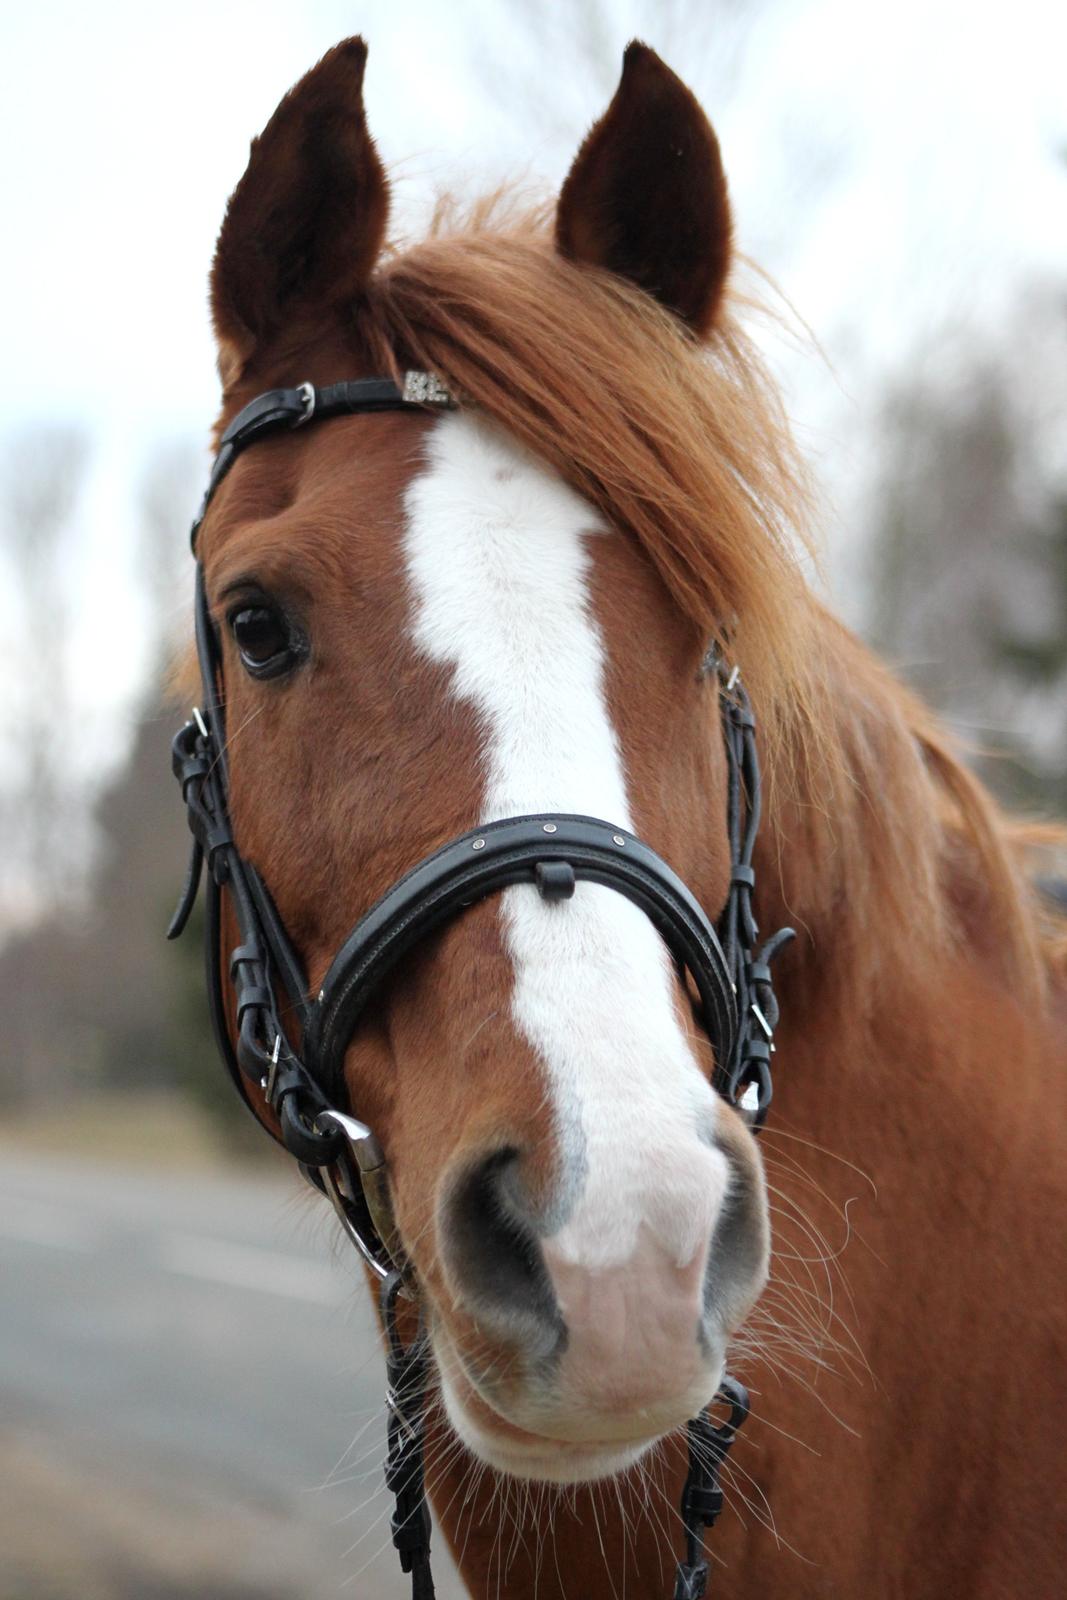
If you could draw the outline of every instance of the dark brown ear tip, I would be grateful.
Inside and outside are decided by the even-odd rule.
[[[633,88],[660,101],[668,102],[679,98],[698,106],[692,91],[655,50],[636,38],[628,44],[624,53],[620,89]]]
[[[362,36],[356,34],[333,46],[292,86],[279,103],[259,138],[252,141],[251,154],[255,154],[257,146],[262,140],[271,141],[285,136],[287,130],[299,125],[306,117],[310,106],[332,114],[342,120],[355,116],[358,123],[362,116],[364,74],[368,48]]]
[[[355,75],[355,88],[361,88],[368,54],[368,46],[361,35],[354,35],[341,41],[327,52],[307,76],[324,77]]]
[[[369,47],[363,36],[358,34],[349,37],[342,41],[335,47],[337,52],[362,68],[366,63],[369,52]]]
[[[628,43],[623,53],[623,75],[647,68],[669,71],[655,50],[640,40],[635,38]]]

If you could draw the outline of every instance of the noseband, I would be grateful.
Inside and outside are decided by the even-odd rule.
[[[397,1332],[397,1296],[416,1298],[416,1284],[393,1217],[385,1156],[371,1129],[352,1114],[344,1077],[344,1058],[360,1021],[400,961],[432,932],[511,884],[528,883],[550,904],[570,899],[578,881],[596,882],[626,896],[649,917],[699,998],[693,1008],[714,1049],[713,1087],[758,1130],[770,1105],[772,1037],[778,1016],[769,963],[793,934],[784,928],[758,949],[752,861],[762,802],[753,713],[738,674],[713,646],[703,669],[717,680],[728,769],[727,824],[732,866],[727,901],[715,926],[679,877],[647,844],[613,823],[578,815],[550,813],[499,820],[458,837],[413,866],[358,921],[334,957],[317,997],[309,1000],[302,962],[257,871],[237,847],[231,826],[221,647],[197,560],[194,620],[203,702],[173,740],[173,763],[194,837],[187,879],[167,937],[179,937],[193,909],[206,863],[206,974],[213,1030],[224,1063],[250,1111],[266,1102],[278,1119],[278,1138],[312,1182],[329,1197],[350,1239],[381,1282],[381,1306],[387,1338],[389,1425],[386,1479],[397,1500],[392,1535],[416,1600],[433,1596],[422,1466],[422,1395],[428,1351],[424,1334],[405,1347]],[[436,378],[411,371],[402,385],[380,378],[268,391],[248,404],[225,430],[191,534],[192,548],[213,496],[240,453],[263,438],[334,417],[368,412],[446,410],[454,401]],[[720,1394],[731,1414],[718,1428],[703,1413],[689,1424],[689,1471],[682,1503],[688,1553],[678,1567],[674,1600],[695,1600],[706,1592],[708,1569],[702,1554],[702,1530],[714,1523],[723,1502],[717,1471],[748,1409],[743,1386],[726,1377]],[[223,888],[230,896],[240,939],[225,950],[220,909]],[[235,1000],[235,1041],[223,986],[224,962]]]

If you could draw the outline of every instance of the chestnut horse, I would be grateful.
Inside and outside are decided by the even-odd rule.
[[[711,1089],[712,1052],[654,926],[625,897],[590,882],[556,906],[521,884],[471,907],[416,950],[361,1024],[344,1058],[347,1094],[386,1149],[396,1223],[416,1276],[434,1359],[427,1485],[471,1595],[663,1597],[677,1556],[685,1420],[715,1395],[728,1343],[754,1406],[725,1474],[730,1508],[711,1544],[731,1597],[986,1597],[1059,1592],[1056,1382],[1062,1373],[1062,1123],[1067,1027],[1062,939],[1026,886],[1021,837],[957,758],[933,717],[819,603],[804,580],[803,483],[779,406],[736,319],[728,197],[716,137],[691,93],[646,46],[630,45],[616,97],[581,146],[553,212],[530,214],[499,196],[464,216],[444,208],[422,243],[387,249],[388,186],[363,115],[364,44],[339,44],[285,97],[253,151],[223,222],[211,287],[224,396],[220,430],[262,390],[424,370],[447,384],[457,409],[358,416],[268,439],[235,462],[199,535],[209,607],[221,640],[233,824],[300,953],[314,993],[353,920],[428,851],[494,819],[549,810],[598,816],[641,834],[716,915],[730,884],[724,749],[714,685],[700,667],[712,639],[739,665],[758,714],[767,793],[757,864],[761,922],[792,921],[801,936],[780,967],[779,1087],[761,1159],[746,1121]]]

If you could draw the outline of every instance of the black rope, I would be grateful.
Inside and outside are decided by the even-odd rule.
[[[685,1531],[686,1553],[677,1568],[673,1600],[699,1600],[708,1593],[709,1569],[704,1550],[704,1533],[714,1525],[723,1508],[724,1496],[720,1481],[721,1468],[738,1431],[749,1414],[748,1392],[737,1380],[724,1375],[716,1400],[730,1407],[729,1416],[721,1425],[715,1425],[705,1411],[690,1421],[687,1428],[689,1467],[681,1502],[681,1512]]]
[[[381,1313],[387,1341],[387,1451],[384,1481],[397,1502],[391,1519],[392,1541],[398,1553],[402,1571],[412,1576],[411,1600],[433,1600],[435,1590],[430,1567],[431,1520],[425,1493],[424,1474],[424,1402],[429,1360],[428,1340],[421,1324],[414,1340],[405,1347],[397,1328],[396,1307],[402,1284],[402,1274],[396,1270],[383,1281],[380,1298]]]

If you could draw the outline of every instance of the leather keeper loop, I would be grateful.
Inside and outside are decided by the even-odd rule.
[[[550,903],[569,899],[573,896],[576,883],[574,869],[568,862],[562,861],[538,862],[534,868],[537,887],[543,899]]]
[[[694,1485],[689,1488],[685,1501],[685,1514],[687,1518],[694,1521],[698,1520],[706,1526],[712,1525],[717,1519],[723,1509],[724,1501],[723,1489],[716,1483],[706,1485]]]
[[[239,990],[237,998],[237,1015],[239,1023],[249,1009],[266,1010],[272,1005],[272,998],[271,991],[264,985],[253,984]]]
[[[264,964],[264,958],[263,951],[257,943],[246,942],[235,947],[230,955],[229,968],[231,979],[236,982],[239,977],[239,968],[243,965],[254,963]]]
[[[286,1148],[298,1161],[314,1167],[325,1167],[340,1154],[344,1147],[344,1134],[339,1130],[334,1134],[322,1134],[310,1129],[301,1118],[295,1104],[294,1087],[282,1089],[282,1096],[277,1105],[282,1141]]]
[[[274,1073],[269,1095],[270,1103],[278,1110],[286,1099],[294,1095],[307,1094],[309,1086],[307,1079],[298,1063],[292,1061],[280,1066]]]
[[[180,763],[176,763],[176,774],[182,787],[183,797],[187,798],[187,790],[190,783],[195,780],[204,778],[210,770],[212,762],[211,758],[206,754],[192,754],[181,759]]]

